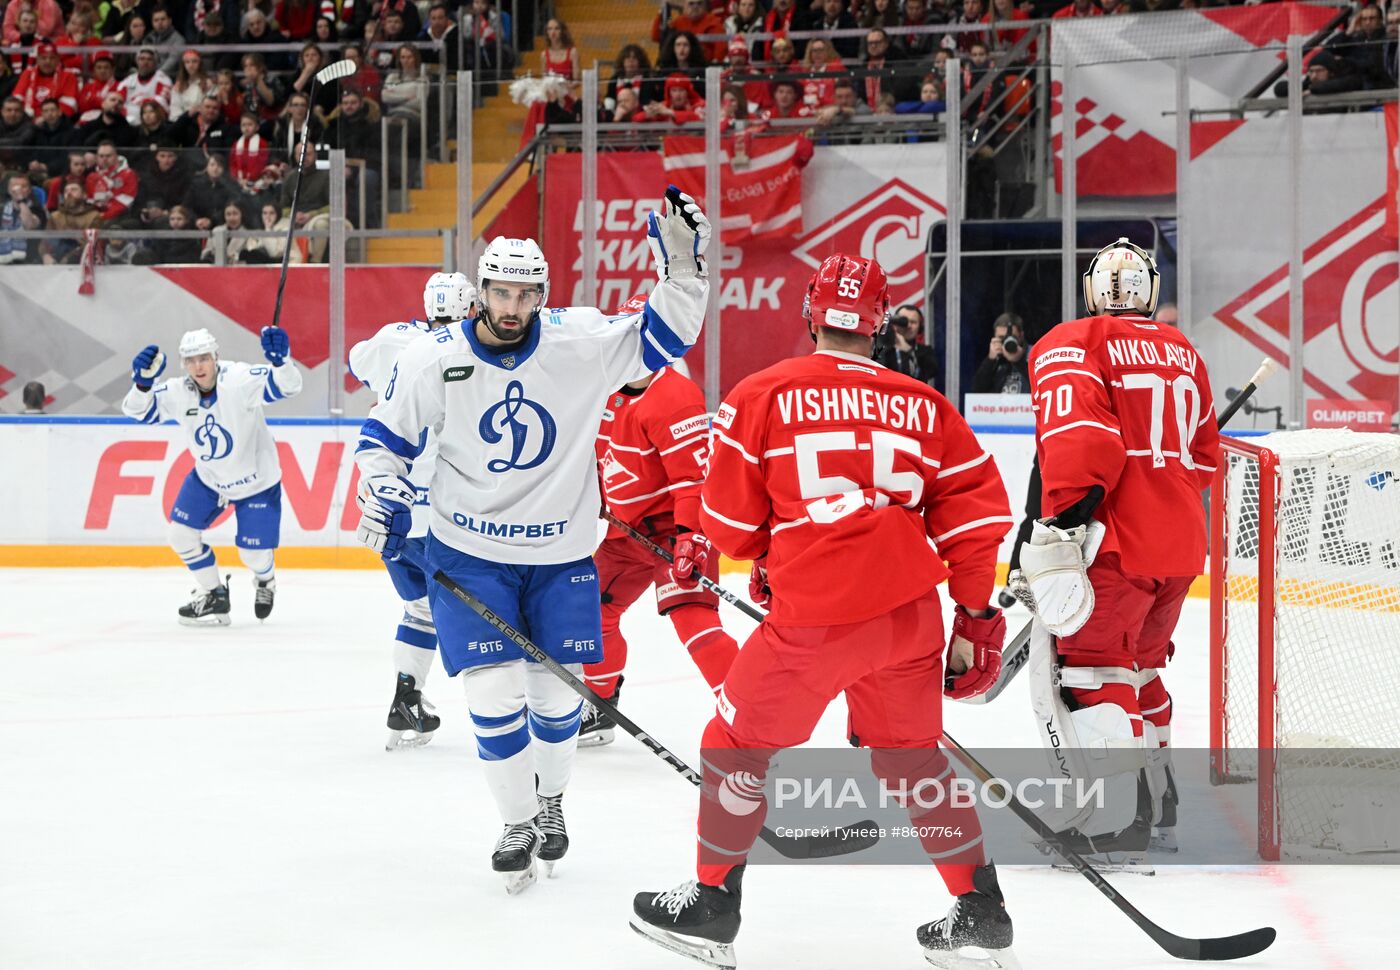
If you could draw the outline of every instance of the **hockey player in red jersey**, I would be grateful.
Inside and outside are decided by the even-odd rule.
[[[601,491],[612,514],[675,553],[674,563],[668,564],[612,526],[595,554],[601,600],[604,660],[584,666],[586,680],[600,696],[617,704],[628,647],[620,628],[621,615],[654,584],[658,612],[668,618],[711,689],[718,690],[739,647],[721,626],[717,595],[699,587],[699,576],[718,579],[718,555],[700,529],[699,502],[708,447],[709,423],[701,388],[671,367],[617,390],[605,411],[597,443]],[[593,705],[585,705],[578,742],[581,747],[611,743],[615,724]],[[640,312],[645,300],[624,305],[619,313]]]
[[[984,692],[999,674],[1006,622],[990,605],[999,544],[1013,521],[999,473],[955,408],[932,388],[871,361],[872,338],[888,325],[886,275],[874,260],[835,254],[824,261],[809,284],[806,314],[817,352],[760,370],[737,385],[716,413],[709,472],[701,494],[700,524],[715,546],[737,559],[754,560],[752,588],[771,597],[768,617],[748,639],[729,672],[702,740],[704,776],[698,823],[698,879],[666,892],[636,895],[632,927],[663,947],[715,966],[733,966],[744,865],[766,813],[730,814],[718,792],[743,772],[745,784],[761,784],[775,750],[805,742],[830,701],[845,691],[852,741],[873,748],[872,763],[889,790],[952,774],[941,749],[940,691],[960,698]],[[910,814],[956,903],[947,916],[919,928],[916,936],[934,965],[952,966],[968,946],[991,952],[987,968],[1012,966],[1012,930],[994,868],[984,857],[975,812],[963,811],[956,826],[929,823],[930,811],[911,806]],[[935,587],[945,579],[956,606],[945,682],[942,619]]]
[[[1201,491],[1208,487],[1217,462],[1218,434],[1209,381],[1202,358],[1179,329],[1151,322],[1158,300],[1158,275],[1152,256],[1123,238],[1097,253],[1082,281],[1090,317],[1060,324],[1036,343],[1029,357],[1044,514],[1023,550],[1014,586],[1036,613],[1031,665],[1032,699],[1043,739],[1078,777],[1104,778],[1108,796],[1101,808],[1087,807],[1059,821],[1073,848],[1131,860],[1146,849],[1155,823],[1157,847],[1174,852],[1175,792],[1167,759],[1172,704],[1158,671],[1174,652],[1171,638],[1191,582],[1204,568],[1206,533]],[[1120,758],[1085,757],[1090,749],[1118,751]]]

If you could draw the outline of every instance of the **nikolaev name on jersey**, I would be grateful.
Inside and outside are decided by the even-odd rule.
[[[1111,339],[1106,342],[1110,362],[1117,367],[1138,366],[1176,367],[1188,373],[1194,373],[1197,361],[1197,354],[1190,349],[1170,343],[1161,344],[1147,339]]]
[[[820,422],[878,421],[884,426],[932,433],[936,419],[936,405],[932,399],[912,394],[890,394],[871,388],[799,388],[783,392],[777,396],[778,413],[783,423]]]

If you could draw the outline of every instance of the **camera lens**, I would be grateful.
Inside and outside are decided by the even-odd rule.
[[[1002,345],[1004,353],[1008,355],[1013,355],[1019,352],[1020,348],[1019,341],[1012,335],[1008,334],[1003,340]]]

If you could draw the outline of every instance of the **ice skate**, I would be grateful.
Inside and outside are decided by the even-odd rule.
[[[178,617],[180,625],[193,626],[227,626],[231,623],[229,590],[226,583],[213,590],[196,590],[190,602],[178,609]]]
[[[562,810],[562,794],[551,796],[538,796],[540,809],[535,822],[543,837],[543,843],[537,856],[544,865],[546,876],[552,878],[556,864],[564,857],[569,847],[569,839]]]
[[[435,710],[416,688],[416,682],[410,674],[399,673],[396,690],[387,721],[390,732],[386,747],[386,751],[423,746],[431,740],[432,734],[440,725],[440,718],[429,711]]]
[[[255,579],[254,590],[254,609],[255,617],[260,620],[265,620],[272,612],[276,587],[276,581],[274,577],[265,581]]]
[[[543,844],[542,834],[533,819],[527,822],[506,825],[493,853],[491,861],[493,870],[504,876],[506,890],[509,895],[515,895],[525,890],[537,880],[535,860]]]
[[[637,894],[634,900],[634,914],[629,924],[637,933],[668,950],[713,967],[732,968],[736,966],[733,944],[740,927],[741,882],[744,866],[738,866],[731,871],[722,888],[707,886],[692,880],[665,892]]]
[[[1168,766],[1166,770],[1167,787],[1162,796],[1158,818],[1153,827],[1149,847],[1149,853],[1175,854],[1180,850],[1176,836],[1177,812],[1179,797],[1173,770]]]
[[[1011,949],[1013,929],[997,879],[994,865],[989,863],[976,869],[973,875],[974,890],[957,897],[946,916],[918,928],[916,935],[927,961],[934,966],[951,970],[1017,970],[1020,966]]]
[[[581,717],[580,728],[577,743],[579,747],[590,747],[607,745],[614,741],[615,723],[612,718],[598,709],[593,705],[585,701]],[[611,698],[607,698],[615,707],[618,703],[622,684],[624,678],[620,676]]]

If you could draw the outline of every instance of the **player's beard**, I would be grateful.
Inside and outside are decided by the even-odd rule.
[[[530,321],[522,321],[518,316],[510,315],[501,318],[503,322],[510,322],[518,325],[518,329],[511,331],[504,331],[499,328],[497,323],[490,311],[484,308],[481,314],[481,320],[496,339],[505,343],[517,343],[525,339],[529,332],[530,326]]]

